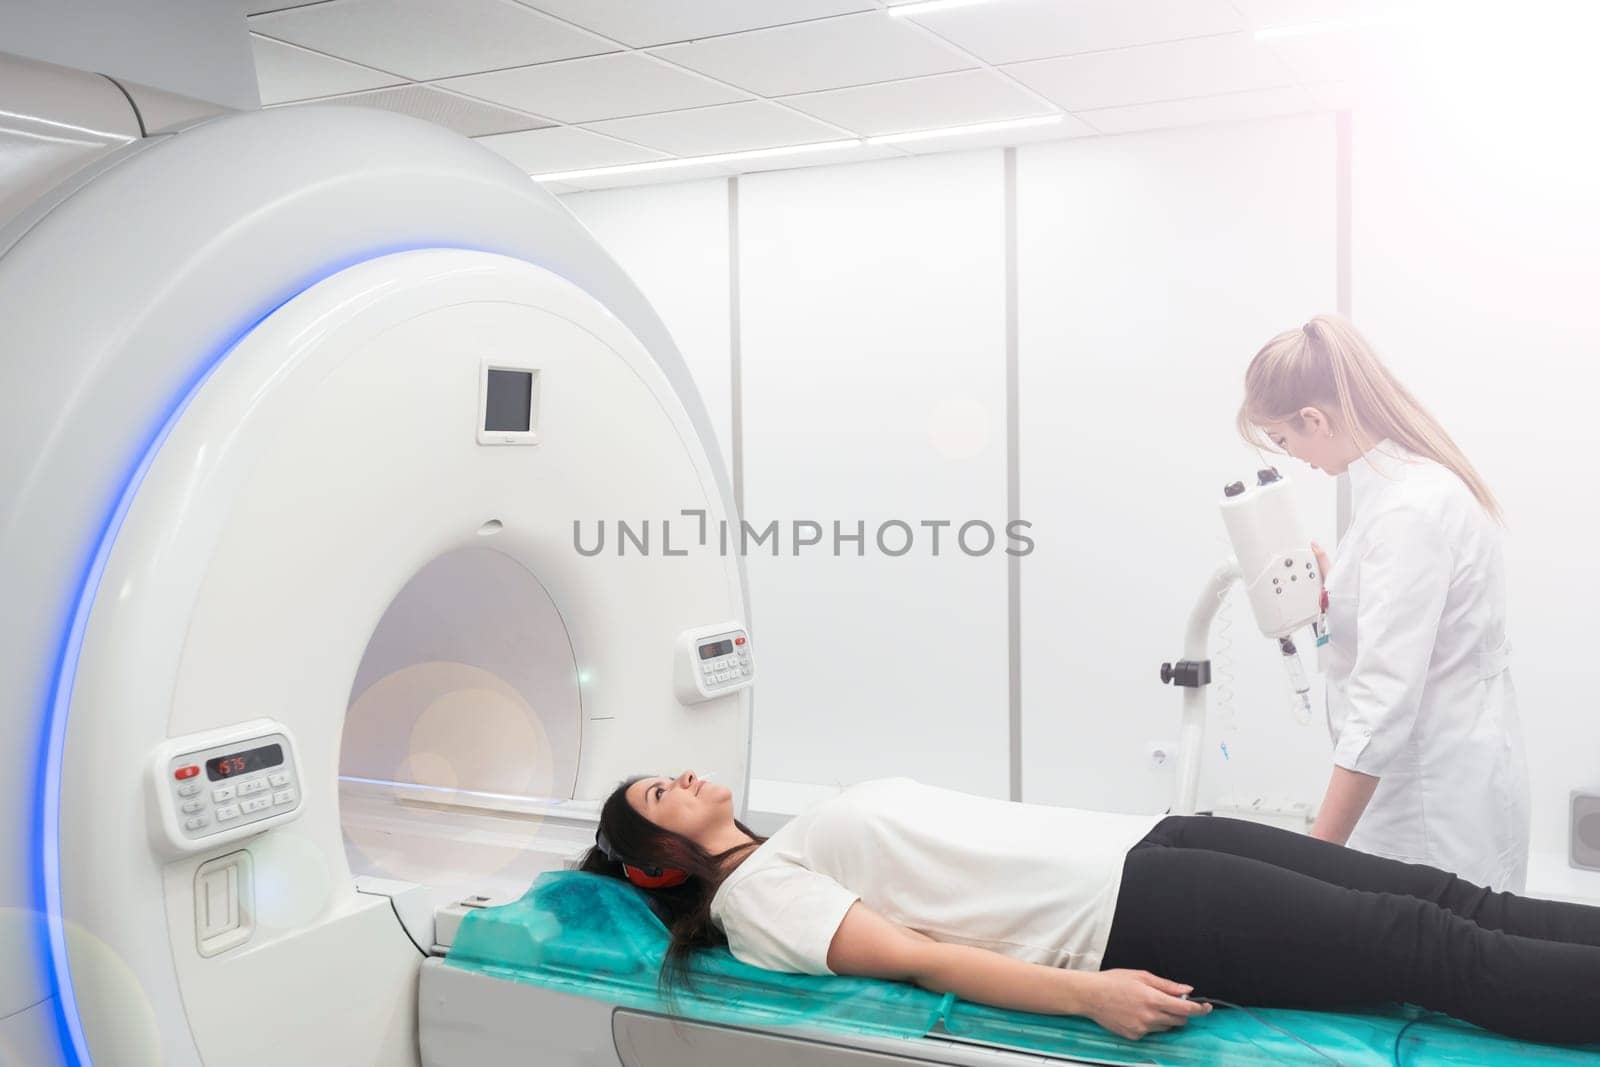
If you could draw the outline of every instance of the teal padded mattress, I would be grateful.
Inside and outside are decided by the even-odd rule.
[[[1211,1065],[1340,1063],[1354,1067],[1447,1067],[1517,1065],[1536,1067],[1600,1063],[1600,1048],[1574,1049],[1518,1042],[1448,1018],[1402,1006],[1369,1014],[1220,1008],[1180,1029],[1134,1041],[1123,1040],[1085,1019],[1007,1011],[939,996],[909,984],[858,978],[785,974],[745,965],[723,948],[698,952],[692,985],[663,997],[657,980],[669,935],[638,890],[615,879],[576,871],[543,874],[517,903],[471,912],[463,921],[445,964],[502,979],[706,1022],[758,1027],[799,1027],[850,1034],[909,1039],[931,1036],[1107,1064]]]

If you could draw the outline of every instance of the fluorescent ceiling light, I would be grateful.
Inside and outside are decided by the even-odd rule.
[[[893,144],[934,139],[953,136],[972,135],[1056,124],[1062,122],[1065,116],[1061,113],[1027,118],[925,130],[869,137],[864,140],[869,145]]]
[[[891,6],[887,10],[891,16],[907,17],[963,7],[971,6],[981,3],[990,2],[990,0],[922,0],[922,2],[910,3]]]
[[[1256,29],[1254,36],[1259,40],[1301,36],[1332,32],[1343,32],[1365,29],[1407,21],[1416,15],[1415,11],[1397,11],[1316,22]]]
[[[537,174],[531,176],[535,181],[547,182],[677,169],[702,165],[729,163],[826,151],[971,135],[1057,124],[1066,118],[1061,113],[1020,119],[948,127],[869,137],[738,152],[660,160],[578,170]]]
[[[686,167],[792,155],[861,146],[862,141],[858,139],[841,140],[756,150],[642,162],[638,163],[532,175],[533,179],[539,181],[557,181],[604,175],[616,175],[674,169]]]

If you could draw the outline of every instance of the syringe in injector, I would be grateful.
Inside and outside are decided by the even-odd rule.
[[[1295,694],[1302,712],[1309,716],[1311,712],[1310,685],[1296,646],[1291,637],[1281,637],[1279,643],[1285,668],[1291,688]]]

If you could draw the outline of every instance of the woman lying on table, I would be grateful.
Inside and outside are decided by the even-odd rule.
[[[1124,815],[1000,801],[896,779],[860,783],[792,820],[770,838],[760,838],[734,818],[731,790],[686,772],[675,778],[645,777],[622,784],[607,801],[584,869],[626,879],[648,891],[672,930],[663,979],[682,979],[692,950],[724,943],[747,964],[774,970],[907,981],[972,1002],[1028,1012],[1085,1016],[1124,1038],[1170,1029],[1210,1010],[1208,998],[1260,1006],[1349,1010],[1406,1001],[1521,1039],[1577,1043],[1600,1042],[1600,909],[1481,889],[1435,868],[1395,862],[1274,828],[1224,818]]]

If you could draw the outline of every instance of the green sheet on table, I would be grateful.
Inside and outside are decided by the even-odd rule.
[[[670,1005],[658,990],[658,974],[668,940],[667,931],[638,890],[616,879],[574,871],[543,874],[517,903],[468,913],[445,963],[466,970],[640,1009],[744,1026],[788,1026],[910,1040],[929,1035],[1110,1064],[1211,1065],[1275,1063],[1431,1067],[1522,1065],[1549,1067],[1600,1061],[1600,1051],[1525,1044],[1444,1017],[1406,1008],[1364,1014],[1258,1009],[1220,1009],[1178,1030],[1133,1041],[1122,1040],[1085,1019],[1006,1011],[940,996],[908,984],[869,979],[777,973],[741,963],[724,948],[697,952],[692,986],[678,988]]]

